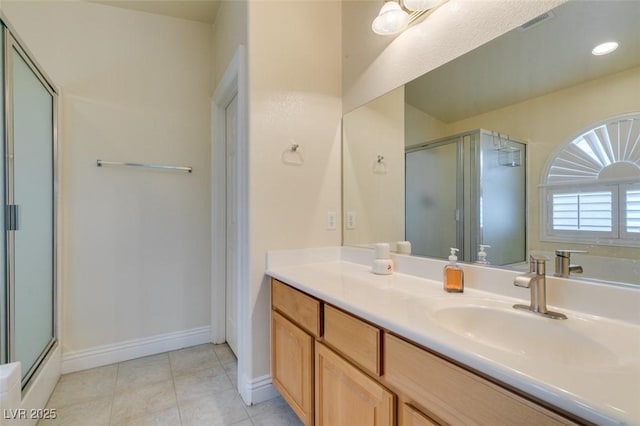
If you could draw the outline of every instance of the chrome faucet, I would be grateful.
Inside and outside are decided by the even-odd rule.
[[[578,250],[569,250],[559,249],[555,251],[556,258],[555,259],[555,271],[554,276],[567,278],[572,273],[582,273],[583,269],[581,265],[571,265],[570,260],[571,253],[586,253],[586,251]]]
[[[530,272],[516,277],[514,281],[514,285],[519,287],[530,288],[531,292],[531,300],[530,305],[516,304],[512,307],[516,309],[522,309],[553,319],[568,319],[564,314],[548,310],[546,304],[546,258],[530,256]]]

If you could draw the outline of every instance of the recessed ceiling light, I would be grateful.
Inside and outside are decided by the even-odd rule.
[[[611,42],[607,42],[600,44],[593,48],[592,53],[594,55],[599,56],[608,54],[614,51],[618,48],[618,43],[614,41],[609,41]]]

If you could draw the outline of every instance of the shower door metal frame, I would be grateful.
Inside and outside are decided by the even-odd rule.
[[[22,382],[23,392],[27,389],[31,379],[35,374],[56,345],[58,340],[57,254],[58,166],[58,94],[50,79],[42,72],[39,66],[8,24],[4,16],[0,15],[3,24],[4,52],[4,101],[5,139],[4,143],[5,151],[5,206],[13,205],[15,200],[13,166],[14,131],[13,124],[13,50],[17,52],[52,97],[52,181],[52,210],[51,214],[52,236],[52,318],[52,337],[34,363],[23,377]],[[9,231],[6,226],[7,219],[5,218],[6,299],[6,306],[7,318],[5,318],[8,333],[4,336],[6,351],[3,361],[10,362],[15,361],[15,255],[14,247],[15,239],[15,231]]]

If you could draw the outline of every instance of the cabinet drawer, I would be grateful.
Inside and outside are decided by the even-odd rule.
[[[468,371],[446,361],[416,346],[389,334],[385,334],[384,351],[384,370],[387,383],[397,391],[406,397],[407,401],[429,410],[432,415],[451,424],[521,425],[550,425],[575,424],[566,419]]]
[[[324,318],[324,341],[331,346],[335,348],[344,355],[362,368],[375,375],[380,375],[381,367],[380,357],[381,353],[381,331],[376,327],[368,324],[359,319],[354,317],[328,305],[325,305]]]
[[[272,307],[287,317],[299,326],[315,337],[320,337],[321,333],[321,305],[319,301],[272,278]]]

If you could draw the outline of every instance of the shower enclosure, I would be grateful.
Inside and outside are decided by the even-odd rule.
[[[0,247],[0,363],[21,362],[23,389],[56,344],[56,246],[55,223],[56,195],[55,191],[56,137],[56,91],[3,21],[1,31],[3,64],[1,69],[3,102],[0,108],[0,120],[3,154],[0,163],[0,177],[4,208],[0,209],[0,222],[5,224]]]
[[[490,245],[488,260],[495,265],[503,265],[524,261],[526,256],[526,145],[497,133],[481,129],[428,142],[417,146],[407,147],[405,157],[405,238],[412,243],[412,254],[441,258],[448,257],[450,247],[458,247],[460,260],[472,262],[476,261],[479,244]]]

